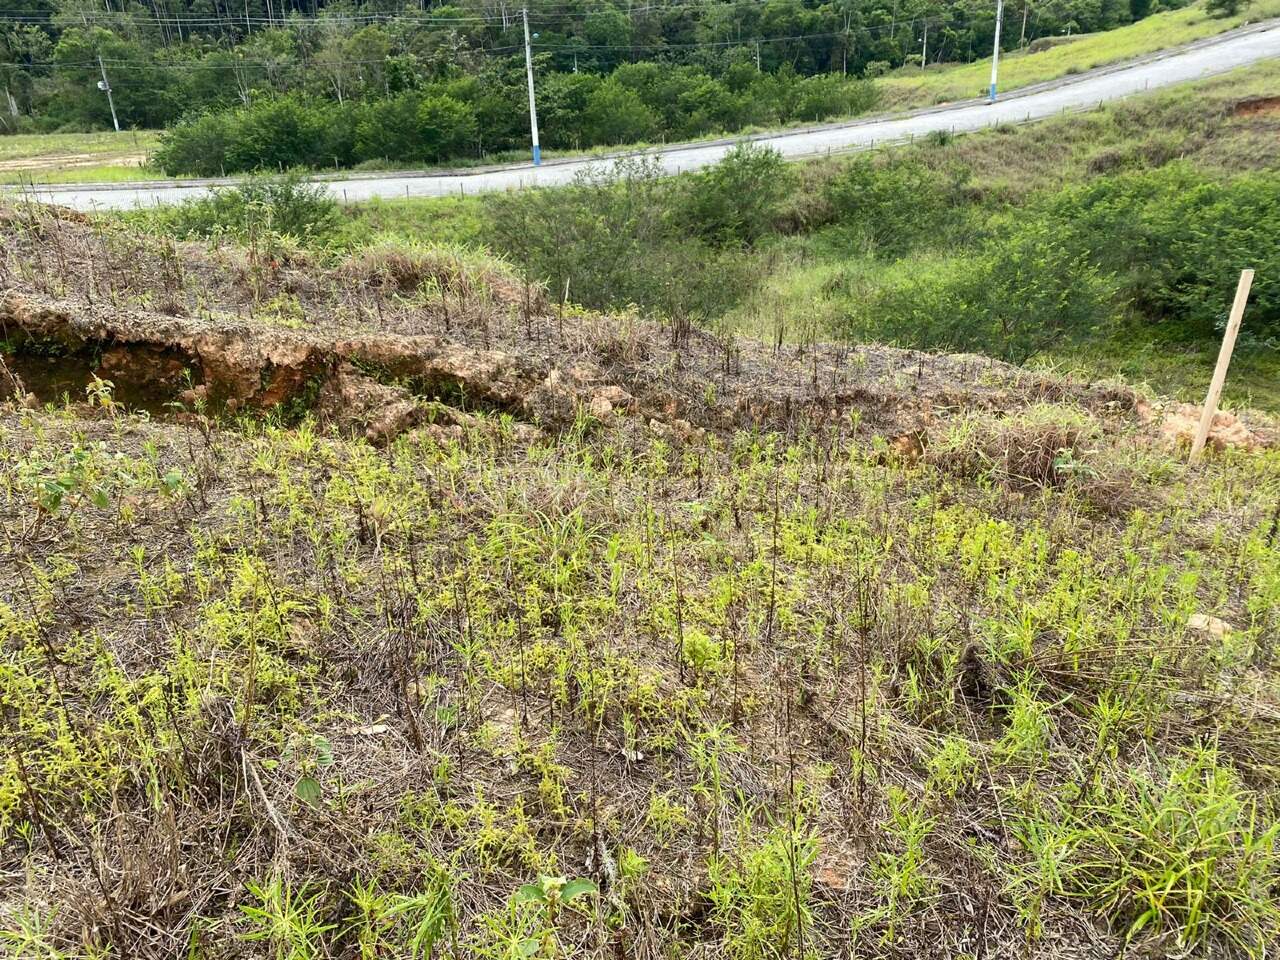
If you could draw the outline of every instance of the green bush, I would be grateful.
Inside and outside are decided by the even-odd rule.
[[[900,255],[923,240],[935,244],[944,239],[962,222],[965,215],[964,190],[968,177],[967,170],[953,169],[940,174],[913,154],[895,153],[881,157],[861,156],[855,158],[841,174],[829,182],[825,190],[825,198],[837,229],[846,243],[868,247],[877,254]]]
[[[833,74],[803,78],[797,81],[791,115],[796,120],[817,121],[840,115],[853,115],[865,112],[874,107],[879,98],[876,89],[869,81],[851,81]]]
[[[476,140],[478,129],[477,118],[472,107],[446,94],[425,96],[412,90],[392,98],[362,103],[355,108],[355,156],[358,161],[384,160],[406,163],[438,162],[467,153]]]
[[[416,122],[426,160],[436,162],[466,153],[475,141],[478,133],[478,122],[474,111],[471,106],[446,95],[424,97],[418,107]]]
[[[232,137],[233,114],[223,112],[204,114],[186,117],[163,135],[152,156],[152,161],[168,175],[218,176],[227,172],[225,168],[228,144]]]
[[[398,61],[372,70],[380,79],[345,77],[345,88],[364,94],[337,102],[299,92],[187,116],[164,135],[155,162],[168,174],[214,175],[305,166],[319,169],[373,162],[413,165],[439,162],[526,146],[529,132],[522,73],[497,68],[432,82],[415,82]],[[774,74],[731,68],[719,79],[699,67],[643,62],[619,66],[610,76],[561,73],[539,74],[539,113],[547,147],[580,148],[732,132],[748,125],[819,119],[862,112],[874,105],[877,93],[869,82],[836,76],[802,77],[789,68]],[[226,84],[234,81],[234,64],[220,64]]]
[[[683,218],[693,232],[717,244],[751,245],[772,231],[781,204],[792,188],[794,177],[778,152],[771,148],[742,143],[732,148],[720,162],[689,179],[686,197],[680,207]]]
[[[1065,246],[1118,273],[1123,295],[1164,338],[1184,340],[1216,339],[1224,322],[1241,268],[1252,267],[1257,271],[1243,334],[1244,341],[1265,342],[1280,336],[1280,181],[1275,173],[1248,174],[1228,181],[1215,180],[1179,163],[1155,171],[1102,178],[1082,187],[1065,190],[1027,212],[1028,216],[1048,221]]]
[[[205,237],[228,235],[243,239],[267,234],[304,241],[324,238],[331,235],[341,222],[338,207],[323,185],[309,182],[301,171],[293,170],[282,176],[259,175],[249,177],[236,186],[216,189],[207,197],[168,207],[159,207],[140,214],[146,223],[165,232],[180,236]]]
[[[418,98],[413,92],[392,98],[362,104],[355,125],[355,157],[358,162],[379,159],[410,161],[423,159],[418,131]]]
[[[552,74],[542,85],[539,92],[538,110],[542,136],[548,147],[578,149],[586,145],[583,126],[583,118],[589,100],[601,83],[600,78],[590,74]]]
[[[210,113],[184,119],[163,135],[155,153],[154,160],[167,175],[193,174],[207,176],[255,170],[282,170],[297,166],[320,167],[351,164],[353,158],[355,131],[349,107],[321,100],[292,96],[276,99],[264,100],[226,112]]]
[[[602,83],[589,97],[582,119],[583,134],[586,141],[593,144],[620,144],[648,140],[656,134],[660,127],[658,117],[652,109],[646,105],[637,93],[611,78]]]
[[[707,320],[721,315],[750,288],[751,262],[739,251],[715,249],[698,238],[688,238],[683,222],[675,216],[677,185],[663,177],[656,159],[626,159],[579,174],[572,186],[551,190],[522,191],[497,196],[489,203],[486,242],[513,262],[532,280],[546,283],[554,293],[562,292],[568,282],[572,301],[598,309],[621,308],[633,303],[661,316],[684,321]]]
[[[854,325],[921,348],[978,351],[1018,364],[1069,340],[1095,332],[1115,314],[1116,282],[1082,254],[1071,251],[1057,240],[1048,224],[1035,221],[1021,228],[1010,225],[1007,238],[991,242],[971,255],[906,261],[894,267],[877,288],[869,292],[855,310]]]
[[[226,158],[228,171],[281,170],[296,166],[323,167],[336,162],[349,162],[353,146],[349,138],[350,126],[345,107],[325,101],[290,96],[277,99],[260,101],[235,113]]]

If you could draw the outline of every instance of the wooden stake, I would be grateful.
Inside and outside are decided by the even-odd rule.
[[[1194,463],[1198,461],[1202,453],[1217,410],[1225,379],[1254,275],[1253,269],[1244,269],[1241,273],[1234,300],[1198,428],[1191,447],[1189,462]]]

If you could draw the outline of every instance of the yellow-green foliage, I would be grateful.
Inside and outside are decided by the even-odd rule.
[[[1150,453],[1100,415],[1060,402],[960,421],[917,461],[897,460],[848,418],[836,434],[743,432],[689,444],[583,425],[551,440],[516,442],[508,422],[482,420],[459,440],[412,434],[384,450],[300,428],[247,423],[201,435],[108,410],[83,423],[58,412],[7,413],[0,423],[0,502],[7,536],[0,585],[0,833],[33,872],[61,870],[43,852],[70,836],[92,836],[114,857],[117,816],[218,824],[191,832],[184,878],[244,858],[238,914],[203,913],[199,936],[225,945],[243,937],[300,958],[357,950],[370,957],[450,942],[484,956],[532,942],[544,953],[594,950],[596,921],[621,927],[696,895],[710,906],[698,929],[655,932],[677,951],[712,943],[718,957],[828,956],[850,937],[868,951],[916,949],[980,877],[993,916],[1033,946],[1088,916],[1114,945],[1162,936],[1256,953],[1277,934],[1274,790],[1279,763],[1274,635],[1280,609],[1280,559],[1270,527],[1280,456],[1226,455],[1195,469]],[[509,899],[522,884],[586,871],[622,885],[550,913]],[[0,922],[7,939],[43,937],[48,910]],[[1096,494],[1122,467],[1142,477],[1119,503]],[[1188,631],[1197,612],[1231,622],[1221,637]],[[1050,457],[1047,473],[1018,468],[1020,443]],[[81,933],[68,913],[47,934],[64,947]],[[275,844],[295,850],[291,875],[276,873]],[[104,947],[125,935],[100,926],[87,935]]]

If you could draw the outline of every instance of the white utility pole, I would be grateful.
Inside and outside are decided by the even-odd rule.
[[[531,44],[527,6],[522,11],[525,46],[525,50],[531,132],[533,165],[540,165],[541,160],[535,99],[534,80],[531,52]]]
[[[921,68],[923,72],[926,65],[927,49],[928,27],[928,21],[924,20],[924,27],[922,43]]]
[[[997,75],[1000,50],[1000,40],[1003,16],[1003,0],[997,0],[997,6],[992,66],[988,102],[995,102],[997,94]]]
[[[99,54],[98,58],[102,79],[98,85],[100,90],[104,91],[107,96],[114,127],[116,133],[120,133],[120,128],[114,104],[112,90],[107,75],[102,57]]]

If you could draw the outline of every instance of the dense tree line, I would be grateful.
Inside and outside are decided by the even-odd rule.
[[[207,175],[264,168],[349,166],[364,163],[414,164],[439,162],[526,147],[529,131],[523,72],[482,78],[466,76],[424,84],[376,98],[335,101],[292,94],[255,100],[246,105],[192,115],[178,122],[166,136],[154,159],[167,173]],[[624,65],[606,77],[588,74],[551,74],[540,88],[540,123],[544,145],[573,148],[689,137],[751,125],[810,120],[860,112],[875,103],[875,90],[868,81],[825,75],[802,77],[789,70],[767,75],[749,67],[718,80],[694,67],[664,68],[654,62]]]
[[[457,112],[463,125],[448,138],[473,155],[524,143],[523,30],[518,7],[503,0],[471,0],[438,6],[285,0],[6,0],[0,19],[0,129],[48,131],[107,128],[111,114],[98,83],[106,69],[122,126],[144,128],[169,126],[184,116],[236,109],[247,112],[280,97],[334,106],[330,113],[352,128],[347,161],[365,156],[354,131],[362,122],[370,129],[393,114]],[[994,2],[977,0],[538,0],[529,6],[547,144],[567,147],[734,129],[753,123],[822,117],[866,106],[865,95],[848,84],[799,82],[819,74],[855,79],[921,57],[926,31],[928,60],[964,60],[987,54],[993,38]],[[1011,0],[1003,42],[1011,48],[1040,36],[1110,28],[1153,12],[1157,0]],[[377,101],[378,109],[348,108]]]

